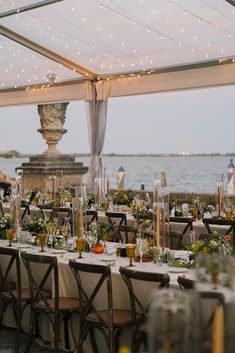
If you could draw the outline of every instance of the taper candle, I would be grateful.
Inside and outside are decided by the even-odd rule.
[[[224,319],[223,308],[221,304],[216,310],[215,312],[213,328],[212,341],[212,353],[224,353]]]
[[[162,247],[165,251],[165,212],[164,208],[161,208],[161,221],[162,237]]]
[[[160,209],[157,205],[156,216],[156,228],[157,226],[156,233],[156,242],[157,250],[160,251]]]

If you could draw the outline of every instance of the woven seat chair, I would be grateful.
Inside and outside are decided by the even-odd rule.
[[[111,280],[111,270],[109,266],[105,266],[92,264],[85,264],[70,260],[69,264],[74,275],[78,288],[80,305],[83,309],[80,316],[80,331],[78,348],[78,352],[83,352],[83,342],[89,333],[93,350],[95,353],[99,352],[94,335],[94,329],[98,330],[103,334],[109,353],[117,352],[119,347],[119,336],[124,328],[132,325],[132,319],[131,312],[126,310],[114,309],[113,306],[112,285]],[[104,283],[106,286],[107,309],[100,310],[96,309],[95,301],[100,290]],[[84,285],[82,275],[87,279],[87,274],[89,273],[96,276],[96,280],[91,293],[89,293],[84,289]]]
[[[48,317],[52,325],[54,333],[54,351],[55,353],[59,352],[60,328],[62,321],[64,322],[64,332],[65,348],[69,350],[70,349],[69,342],[69,333],[68,328],[69,318],[72,313],[80,313],[79,301],[75,298],[71,297],[59,297],[59,285],[58,262],[56,257],[43,255],[33,254],[22,252],[21,256],[27,270],[29,279],[31,299],[30,305],[31,305],[30,325],[30,329],[28,343],[25,352],[30,352],[33,335],[33,330],[37,323],[39,314],[43,314]],[[45,288],[46,283],[50,276],[52,274],[53,281],[54,295],[45,295],[49,293]],[[31,266],[35,264],[39,266],[45,266],[45,272],[41,278],[37,276],[37,272],[34,267]]]
[[[30,303],[30,292],[29,288],[21,288],[21,274],[19,253],[18,249],[0,247],[0,324],[2,325],[3,316],[7,309],[8,305],[12,305],[13,309],[14,316],[16,321],[16,335],[14,352],[17,353],[19,350],[21,327],[21,322],[24,310]],[[16,282],[12,281],[10,277],[12,271],[15,271]]]
[[[127,286],[129,294],[131,311],[132,315],[133,330],[132,337],[132,347],[131,352],[136,353],[138,352],[142,343],[145,345],[145,351],[147,351],[147,338],[148,330],[147,325],[150,302],[145,305],[142,304],[139,298],[139,293],[136,293],[134,290],[133,282],[137,281],[146,282],[156,282],[156,288],[160,289],[169,286],[170,279],[168,274],[158,273],[153,273],[138,271],[131,270],[121,266],[119,270],[124,281]]]

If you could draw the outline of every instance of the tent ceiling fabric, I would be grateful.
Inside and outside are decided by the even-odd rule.
[[[86,0],[64,0],[0,19],[0,25],[72,62],[85,68],[100,77],[118,74],[145,73],[157,69],[176,66],[224,59],[232,59],[235,54],[235,8],[227,1],[221,0]],[[65,68],[61,63],[55,62],[3,36],[0,36],[0,90],[11,89],[15,87],[48,84],[48,75],[56,75],[56,80],[60,82],[74,81],[82,77],[71,69]],[[0,0],[0,13],[43,2],[34,0]]]

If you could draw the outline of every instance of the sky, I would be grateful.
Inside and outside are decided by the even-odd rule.
[[[198,90],[173,92],[115,98],[109,99],[106,135],[103,153],[167,153],[198,152],[202,153],[227,152],[235,152],[235,85],[230,86]],[[41,126],[36,106],[20,106],[18,107],[8,107],[0,109],[0,151],[17,150],[22,153],[40,154],[48,147],[37,130]],[[58,149],[63,153],[89,153],[88,132],[84,104],[83,100],[69,103],[67,110],[64,128],[69,129],[59,144]]]

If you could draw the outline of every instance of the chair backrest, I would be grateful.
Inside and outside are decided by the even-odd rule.
[[[58,311],[59,305],[59,287],[58,266],[58,262],[56,257],[43,255],[33,254],[21,251],[21,257],[26,268],[28,274],[30,290],[30,294],[32,301],[32,305],[40,301],[47,307],[48,311],[50,311],[51,307],[48,302],[48,297],[49,292],[46,288],[46,284],[51,274],[52,275],[53,281],[53,287],[54,291],[53,293],[54,301],[54,305],[53,309]],[[44,272],[40,275],[38,270],[40,268]],[[35,271],[35,264],[38,265],[38,269]]]
[[[136,241],[136,229],[133,227],[126,225],[121,225],[123,224],[119,225],[118,224],[117,231],[117,240],[121,240],[121,241],[125,240],[126,243],[135,243]]]
[[[85,217],[85,219],[86,229],[89,230],[89,227],[92,222],[98,222],[98,212],[95,210],[86,210],[84,215]]]
[[[30,205],[27,205],[21,208],[21,222],[23,222],[25,218],[30,215]]]
[[[144,214],[145,213],[138,213],[134,215],[135,218],[139,220],[149,220],[153,221],[153,215],[152,213],[148,213]]]
[[[16,301],[16,299],[21,299],[21,277],[20,262],[19,253],[18,249],[0,247],[0,299],[3,293],[4,292],[8,292],[8,294],[11,298],[12,300]],[[12,273],[11,274],[12,271],[16,271],[16,283],[14,283],[10,277],[11,277]]]
[[[212,229],[211,231],[210,225],[228,226],[229,227],[225,234],[227,235],[233,232],[233,235],[235,235],[235,220],[218,219],[210,218],[203,218],[203,220],[202,220],[209,234],[212,234]]]
[[[182,232],[183,236],[188,230],[188,229],[193,230],[193,218],[191,217],[192,218],[184,217],[170,217],[169,220],[170,223],[186,223],[186,225]]]
[[[113,300],[112,291],[111,274],[111,270],[109,266],[98,265],[92,264],[86,264],[78,262],[74,260],[70,260],[69,264],[76,281],[78,290],[80,308],[83,308],[81,314],[84,319],[91,313],[95,316],[98,322],[103,326],[107,326],[107,324],[96,309],[94,303],[100,290],[102,285],[106,283],[107,293],[108,319],[108,321],[111,325],[113,321]],[[84,284],[81,278],[82,273],[96,274],[93,280],[94,285],[90,294],[84,288]]]
[[[154,282],[157,284],[159,289],[169,286],[170,279],[168,274],[161,273],[157,273],[153,272],[154,273],[147,272],[131,270],[121,266],[119,270],[124,281],[127,286],[129,293],[130,302],[132,317],[132,321],[139,325],[139,326],[147,321],[149,308],[150,304],[150,300],[145,304],[147,305],[143,305],[140,300],[139,295],[141,291],[138,292],[134,291],[133,281]]]
[[[109,223],[116,225],[120,225],[123,224],[127,225],[127,220],[126,215],[125,213],[117,212],[106,212],[105,214],[108,219]]]
[[[53,206],[45,205],[37,205],[37,206],[40,210],[41,216],[43,219],[50,218],[48,219],[52,221],[54,216],[53,211]]]
[[[57,218],[60,225],[61,224],[63,223],[65,218],[68,217],[71,221],[72,217],[72,208],[60,207],[53,207],[53,218]]]
[[[195,281],[184,277],[183,276],[179,276],[177,280],[179,285],[182,290],[193,289],[194,289],[195,285]]]

